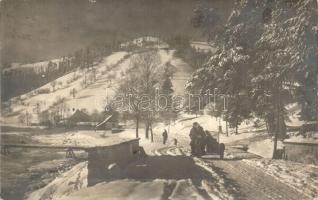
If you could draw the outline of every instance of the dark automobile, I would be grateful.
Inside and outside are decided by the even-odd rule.
[[[206,134],[205,138],[197,139],[198,140],[193,140],[193,144],[194,148],[192,153],[194,156],[213,155],[219,155],[221,160],[222,159],[224,158],[224,153],[225,147],[224,143],[218,143],[218,141],[208,132],[206,132]]]
[[[209,154],[214,154],[219,155],[222,160],[224,157],[224,153],[225,147],[224,143],[218,143],[218,141],[214,138],[213,137],[210,133],[206,133],[206,137],[205,141],[206,145],[206,153]]]

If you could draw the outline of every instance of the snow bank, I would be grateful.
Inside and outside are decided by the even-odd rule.
[[[230,185],[227,185],[226,187],[225,182],[226,182],[224,178],[217,173],[215,171],[213,168],[214,167],[211,163],[207,163],[198,158],[194,158],[195,164],[201,167],[210,173],[213,178],[212,182],[204,180],[202,181],[202,185],[203,187],[211,198],[214,199],[218,200],[219,199],[234,199],[233,195],[228,191],[231,190],[235,189],[233,186],[232,189]]]
[[[185,179],[187,180],[181,180],[177,181],[177,183],[169,199],[174,200],[195,199],[198,200],[204,200],[204,199],[199,193],[197,189],[193,185],[191,180],[189,179]]]
[[[45,187],[34,192],[29,195],[27,199],[30,200],[58,200],[65,196],[66,196],[76,191],[87,187],[87,173],[88,175],[87,166],[87,162],[82,162],[84,163],[80,163],[75,166],[70,170],[62,174],[46,186]]]
[[[292,162],[290,161],[276,160],[264,159],[260,160],[253,159],[251,160],[242,160],[247,164],[255,167],[263,171],[263,172],[272,176],[279,181],[292,187],[302,193],[306,195],[310,198],[317,198],[318,190],[318,166]]]
[[[146,181],[142,182],[133,180],[129,180],[118,180],[106,183],[101,183],[74,193],[67,197],[61,198],[64,200],[82,200],[109,199],[121,199],[134,200],[136,199],[141,200],[145,199],[146,200],[150,199],[155,200],[160,200],[164,192],[164,182],[166,182],[162,180]]]

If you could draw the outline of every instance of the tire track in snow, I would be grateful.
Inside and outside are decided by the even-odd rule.
[[[197,166],[203,169],[211,174],[211,176],[210,177],[206,177],[206,180],[202,180],[200,184],[195,184],[191,181],[189,180],[185,180],[184,184],[185,184],[192,188],[193,192],[197,193],[201,196],[200,197],[196,197],[196,199],[201,199],[199,198],[203,197],[203,199],[233,199],[233,197],[230,193],[228,189],[224,187],[224,179],[221,177],[210,167],[200,158],[194,158],[193,160]],[[161,155],[176,156],[189,156],[189,154],[188,149],[184,147],[170,146],[168,147],[160,148],[155,151],[155,154],[161,156]],[[176,194],[181,191],[177,191],[181,188],[176,186],[180,185],[178,183],[174,188],[171,193],[170,199],[174,199],[177,195]]]
[[[272,177],[259,170],[254,167],[248,166],[240,160],[213,160],[208,162],[217,173],[225,175],[228,181],[232,184],[237,185],[240,193],[234,199],[254,199],[256,198],[260,200],[277,199],[285,200],[309,199],[304,195],[284,184],[276,180]]]

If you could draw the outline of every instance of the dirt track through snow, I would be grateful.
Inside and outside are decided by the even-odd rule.
[[[234,199],[243,199],[252,200],[256,199],[261,200],[268,200],[272,199],[289,200],[310,199],[310,198],[290,187],[270,176],[261,171],[261,170],[254,167],[246,164],[241,160],[236,158],[223,160],[220,160],[216,158],[210,159],[198,158],[194,158],[199,160],[202,164],[210,168],[222,179],[221,182],[224,182],[225,191],[229,193],[230,197]],[[182,152],[182,154],[188,154],[185,150],[175,147],[169,147],[156,150],[155,154],[167,155],[171,155],[175,154],[176,156],[180,153],[177,152]]]
[[[276,180],[272,177],[265,174],[260,170],[256,168],[247,165],[240,160],[219,160],[215,161],[209,161],[214,165],[214,169],[219,173],[223,173],[233,184],[237,185],[239,190],[240,195],[234,199],[256,199],[260,200],[277,199],[296,200],[303,199],[301,200],[309,199],[308,197],[300,193],[288,186]]]

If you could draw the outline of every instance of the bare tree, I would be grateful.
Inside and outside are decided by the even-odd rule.
[[[131,59],[129,70],[127,70],[125,74],[118,91],[119,92],[126,95],[128,94],[128,100],[129,110],[134,114],[136,121],[136,137],[138,137],[138,133],[139,123],[142,116],[145,121],[145,137],[149,139],[149,131],[152,133],[151,127],[154,120],[155,113],[153,112],[154,110],[155,103],[152,97],[156,96],[155,95],[155,87],[158,83],[160,78],[160,59],[156,51],[150,51],[133,56]],[[146,101],[141,97],[148,97],[147,105],[142,105]],[[151,137],[153,142],[153,135],[152,137]]]
[[[160,75],[160,60],[159,56],[156,51],[151,51],[149,52],[143,53],[136,56],[132,57],[132,65],[136,72],[139,76],[139,81],[140,87],[143,92],[142,96],[143,95],[147,96],[150,101],[146,103],[148,104],[146,109],[143,109],[145,120],[145,136],[148,140],[149,136],[149,130],[151,134],[151,139],[153,142],[152,125],[156,113],[154,112],[155,108],[155,104],[154,100],[156,88],[154,87],[159,83]]]
[[[117,92],[119,95],[124,94],[124,95],[128,95],[128,99],[125,99],[125,105],[128,105],[127,110],[129,114],[135,118],[136,122],[136,138],[140,137],[139,136],[139,124],[141,116],[141,109],[140,111],[138,104],[139,106],[140,99],[136,95],[141,93],[141,92],[138,81],[139,82],[138,78],[135,73],[126,73],[124,77],[121,82],[121,84],[118,89]]]

